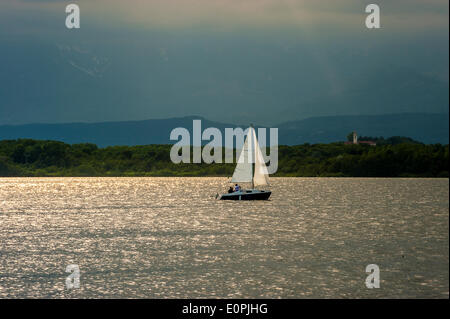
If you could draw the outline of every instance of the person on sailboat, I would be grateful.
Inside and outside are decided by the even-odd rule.
[[[235,184],[235,186],[234,191],[237,192],[240,190],[240,186],[237,184]]]
[[[233,187],[231,186],[230,185],[228,192],[229,193],[233,193],[234,191]]]

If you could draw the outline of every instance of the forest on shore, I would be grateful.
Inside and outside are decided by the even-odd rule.
[[[210,164],[174,164],[170,159],[170,145],[116,146],[101,148],[89,143],[75,144],[68,144],[61,142],[26,139],[0,140],[0,177],[45,176],[201,176],[231,176],[234,170],[235,164],[216,163]],[[310,177],[449,177],[449,146],[438,144],[423,144],[404,137],[393,137],[388,139],[378,138],[376,146],[338,143],[322,144],[305,144],[293,146],[279,146],[278,155],[278,171],[272,176]]]

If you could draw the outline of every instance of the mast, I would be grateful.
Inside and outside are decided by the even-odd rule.
[[[255,165],[253,162],[253,157],[251,160],[252,170],[252,174],[251,189],[254,189],[254,177],[255,169],[254,165]],[[251,144],[253,149],[252,152],[256,159],[256,151],[255,144],[256,146],[256,141],[253,141]],[[250,137],[253,137],[253,133],[252,130],[254,130],[253,124],[251,122],[250,127],[250,131],[249,133],[251,134]],[[255,138],[256,140],[256,137]]]

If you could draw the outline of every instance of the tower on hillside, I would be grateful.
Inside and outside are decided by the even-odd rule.
[[[356,132],[354,130],[353,132],[353,144],[358,144],[358,137]]]

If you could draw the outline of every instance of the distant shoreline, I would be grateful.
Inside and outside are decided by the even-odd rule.
[[[235,163],[193,164],[173,164],[170,159],[170,150],[172,145],[117,146],[100,148],[93,144],[87,143],[70,145],[62,142],[25,139],[17,140],[0,140],[0,177],[232,177]],[[427,145],[402,139],[399,144],[391,144],[371,146],[369,145],[336,143],[324,144],[307,144],[292,146],[279,146],[278,157],[278,171],[271,177],[379,177],[424,178],[449,178],[449,146],[438,144]]]

